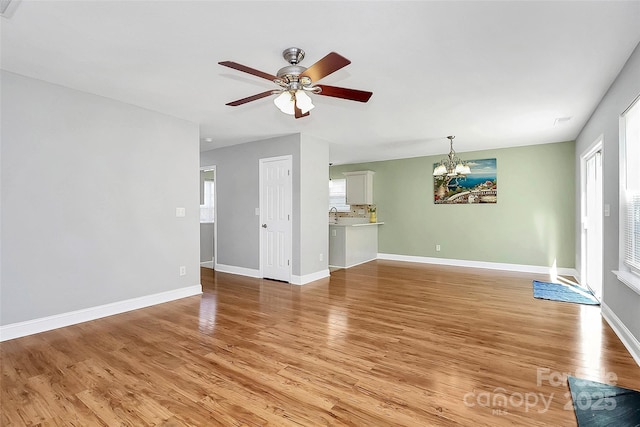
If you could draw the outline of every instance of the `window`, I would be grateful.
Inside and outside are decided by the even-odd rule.
[[[350,206],[346,204],[346,179],[333,179],[329,181],[329,209],[335,207],[338,211],[342,212],[346,212],[350,211]]]
[[[621,242],[624,248],[623,262],[630,271],[640,275],[640,103],[639,98],[623,113],[621,120],[621,172],[620,187],[621,219],[620,223],[621,235]]]
[[[204,184],[204,204],[200,205],[200,222],[214,222],[214,198],[214,191],[215,187],[214,185],[214,181],[210,180],[205,180],[203,186]]]

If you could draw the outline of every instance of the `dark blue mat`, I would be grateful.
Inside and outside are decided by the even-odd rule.
[[[591,292],[586,288],[574,285],[569,285],[556,283],[542,282],[534,280],[533,283],[533,294],[534,298],[565,302],[594,305],[599,305],[599,302]]]
[[[579,427],[640,427],[640,392],[633,390],[601,383],[568,376],[568,381],[576,417]]]

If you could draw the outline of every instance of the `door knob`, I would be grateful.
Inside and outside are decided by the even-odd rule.
[[[267,228],[267,224],[262,224],[262,228]]]

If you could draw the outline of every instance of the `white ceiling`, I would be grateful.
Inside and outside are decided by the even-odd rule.
[[[448,151],[447,135],[456,135],[454,146],[458,152],[510,146],[550,143],[574,139],[640,40],[640,1],[494,1],[405,1],[287,1],[39,1],[21,0],[11,18],[2,18],[2,69],[141,106],[199,123],[202,138],[212,137],[213,143],[201,142],[201,151],[300,131],[331,142],[331,161],[337,164],[444,153]],[[297,120],[280,112],[268,97],[236,108],[224,103],[278,87],[268,81],[218,65],[218,61],[229,60],[273,74],[286,64],[280,54],[285,48],[295,46],[307,51],[302,65],[309,66],[333,50],[353,61],[349,66],[319,81],[324,84],[373,91],[373,96],[367,104],[314,95],[311,116]],[[555,118],[571,117],[571,120],[554,125]]]

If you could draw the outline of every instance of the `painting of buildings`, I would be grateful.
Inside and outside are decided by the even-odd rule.
[[[451,175],[434,176],[434,203],[439,204],[472,204],[497,203],[497,165],[496,158],[473,160],[466,162],[472,172],[468,174],[451,176]]]

